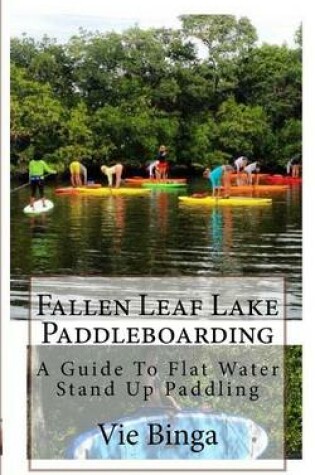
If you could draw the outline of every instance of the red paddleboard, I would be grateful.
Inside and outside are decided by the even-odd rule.
[[[276,192],[285,191],[289,188],[288,185],[277,184],[261,185],[257,184],[259,185],[245,185],[233,186],[229,188],[232,193],[237,192]]]
[[[301,184],[302,182],[302,178],[300,177],[295,177],[279,175],[271,175],[266,178],[266,180],[268,183],[277,184]]]

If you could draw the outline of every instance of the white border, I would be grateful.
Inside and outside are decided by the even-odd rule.
[[[300,473],[307,474],[312,473],[314,468],[314,401],[312,380],[314,375],[315,346],[313,342],[315,317],[313,309],[313,266],[315,262],[314,247],[314,213],[313,209],[315,169],[314,116],[315,107],[314,94],[315,81],[314,68],[314,19],[310,1],[302,0],[298,1],[286,0],[271,1],[249,0],[212,0],[181,0],[151,2],[143,0],[124,2],[116,0],[116,2],[108,2],[123,12],[123,8],[147,8],[154,15],[154,9],[166,11],[172,14],[178,10],[182,13],[227,13],[251,15],[295,15],[301,18],[304,24],[304,225],[303,234],[304,238],[303,297],[304,307],[303,314],[304,318],[303,322],[291,322],[289,335],[299,335],[298,342],[304,344],[304,459],[300,461],[288,461],[288,474],[296,475]],[[2,0],[2,39],[1,43],[2,59],[1,93],[2,101],[1,119],[2,127],[1,160],[1,203],[2,257],[1,261],[2,301],[1,309],[2,327],[2,362],[2,412],[5,426],[4,441],[4,456],[2,462],[3,473],[22,475],[29,474],[26,461],[25,412],[25,346],[27,339],[27,328],[23,323],[9,321],[9,232],[10,228],[9,209],[10,184],[9,179],[9,63],[8,51],[9,33],[8,10],[10,1]]]

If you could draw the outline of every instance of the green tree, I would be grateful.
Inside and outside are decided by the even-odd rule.
[[[238,90],[236,96],[239,101],[249,104],[262,106],[267,113],[273,127],[280,128],[289,117],[301,119],[301,63],[298,51],[289,49],[287,46],[271,46],[266,44],[261,47],[253,50],[244,58],[240,60],[238,71],[239,73]]]
[[[210,163],[213,157],[213,153],[218,134],[218,127],[211,113],[205,113],[200,117],[195,116],[181,124],[179,139],[180,146],[178,150],[177,154],[181,162],[188,164],[196,163],[205,165]]]
[[[92,33],[82,29],[65,44],[60,44],[45,36],[40,41],[24,36],[11,39],[11,159],[14,167],[19,168],[32,156],[35,147],[62,168],[72,157],[81,156],[92,161],[123,160],[141,165],[147,160],[155,156],[159,144],[164,143],[171,149],[170,159],[182,163],[194,162],[216,164],[242,153],[264,160],[268,166],[283,165],[287,157],[301,151],[301,48],[302,28],[296,32],[296,47],[262,45],[256,46],[257,35],[255,29],[247,18],[237,18],[231,15],[185,15],[181,17],[182,27],[177,29],[163,28],[145,30],[135,27],[122,32]]]
[[[263,161],[263,154],[264,150],[262,145],[271,132],[267,121],[267,117],[262,107],[258,106],[249,106],[242,104],[237,104],[232,97],[221,105],[217,114],[218,128],[218,148],[233,156],[243,155]]]
[[[298,155],[302,156],[302,122],[298,119],[288,119],[284,124],[282,128],[278,131],[276,135],[277,139],[277,158],[278,163],[284,166],[289,158],[293,157],[294,155]]]
[[[128,161],[135,161],[139,164],[143,163],[155,154],[159,144],[163,142],[168,143],[173,142],[176,135],[178,126],[176,118],[153,110],[146,105],[145,100],[132,107],[129,103],[124,103],[119,107],[105,106],[96,112],[93,119],[92,129],[94,133],[95,141],[95,151],[98,156],[106,160],[120,159],[124,159]]]
[[[183,25],[183,30],[187,37],[192,37],[202,42],[207,51],[207,56],[205,60],[212,72],[212,86],[215,94],[219,94],[228,89],[230,93],[234,86],[235,78],[236,58],[249,52],[254,46],[257,39],[257,34],[255,29],[247,18],[243,17],[238,20],[234,15],[184,15],[180,17]]]
[[[67,46],[67,51],[71,58],[74,64],[73,79],[73,84],[75,91],[80,98],[84,99],[90,109],[96,110],[98,108],[110,103],[114,105],[120,101],[117,95],[117,80],[122,74],[121,64],[124,52],[123,53],[122,39],[120,35],[115,33],[101,34],[91,35],[82,30],[79,35],[72,38]]]
[[[64,125],[62,144],[58,150],[58,155],[61,160],[68,162],[75,158],[92,158],[94,144],[93,139],[93,133],[90,127],[90,123],[91,119],[88,113],[87,107],[85,103],[81,101],[72,109],[70,111],[69,117],[65,120]]]
[[[243,17],[238,20],[234,15],[184,15],[180,17],[183,25],[183,30],[186,35],[192,36],[200,40],[207,47],[208,59],[209,63],[216,67],[223,58],[229,58],[234,54],[239,54],[252,48],[257,40],[257,34],[255,29],[250,22],[248,18]]]
[[[23,34],[21,38],[13,37],[10,43],[10,61],[12,66],[16,66],[24,68],[28,68],[31,62],[38,53],[37,45],[34,39],[27,36],[27,35]]]
[[[63,106],[59,100],[55,99],[50,86],[28,78],[25,70],[17,67],[12,67],[11,72],[11,151],[14,159],[13,164],[25,167],[25,162],[29,160],[32,156],[34,149],[38,149],[43,155],[50,153],[59,148],[62,140],[62,127],[65,111]],[[24,142],[26,146],[21,147],[21,142]]]

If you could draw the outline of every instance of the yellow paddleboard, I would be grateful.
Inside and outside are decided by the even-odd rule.
[[[113,188],[104,187],[95,189],[79,188],[75,189],[77,190],[78,194],[90,195],[95,196],[99,196],[122,195],[142,195],[150,193],[149,189],[129,187],[131,188]]]
[[[266,198],[257,198],[238,196],[240,197],[218,198],[210,196],[202,197],[184,196],[180,196],[179,199],[181,203],[189,205],[196,205],[224,206],[256,206],[267,205],[272,203],[272,199]]]

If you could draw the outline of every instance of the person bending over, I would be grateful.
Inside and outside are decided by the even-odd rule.
[[[105,165],[101,166],[101,172],[107,176],[108,182],[109,187],[112,187],[113,183],[113,177],[115,174],[115,187],[118,188],[120,187],[122,174],[123,170],[123,165],[119,163],[118,163],[113,166],[109,167]]]
[[[235,160],[234,163],[235,168],[238,175],[241,171],[243,171],[247,164],[248,164],[248,160],[247,157],[243,156],[241,156]]]
[[[71,185],[74,187],[79,187],[87,184],[87,169],[79,160],[75,160],[71,162],[69,167],[70,171],[70,177]]]
[[[252,184],[258,185],[259,181],[259,177],[258,173],[260,172],[260,166],[259,162],[253,162],[246,166],[244,170],[246,172],[247,176],[247,183],[250,185],[254,185]],[[255,183],[253,183],[253,174],[257,175],[256,176]]]
[[[224,189],[224,197],[228,197],[230,192],[230,175],[233,170],[233,167],[229,165],[220,165],[211,171],[208,167],[204,172],[204,177],[208,178],[211,185],[212,191],[212,196],[220,197],[221,194],[222,184]]]

